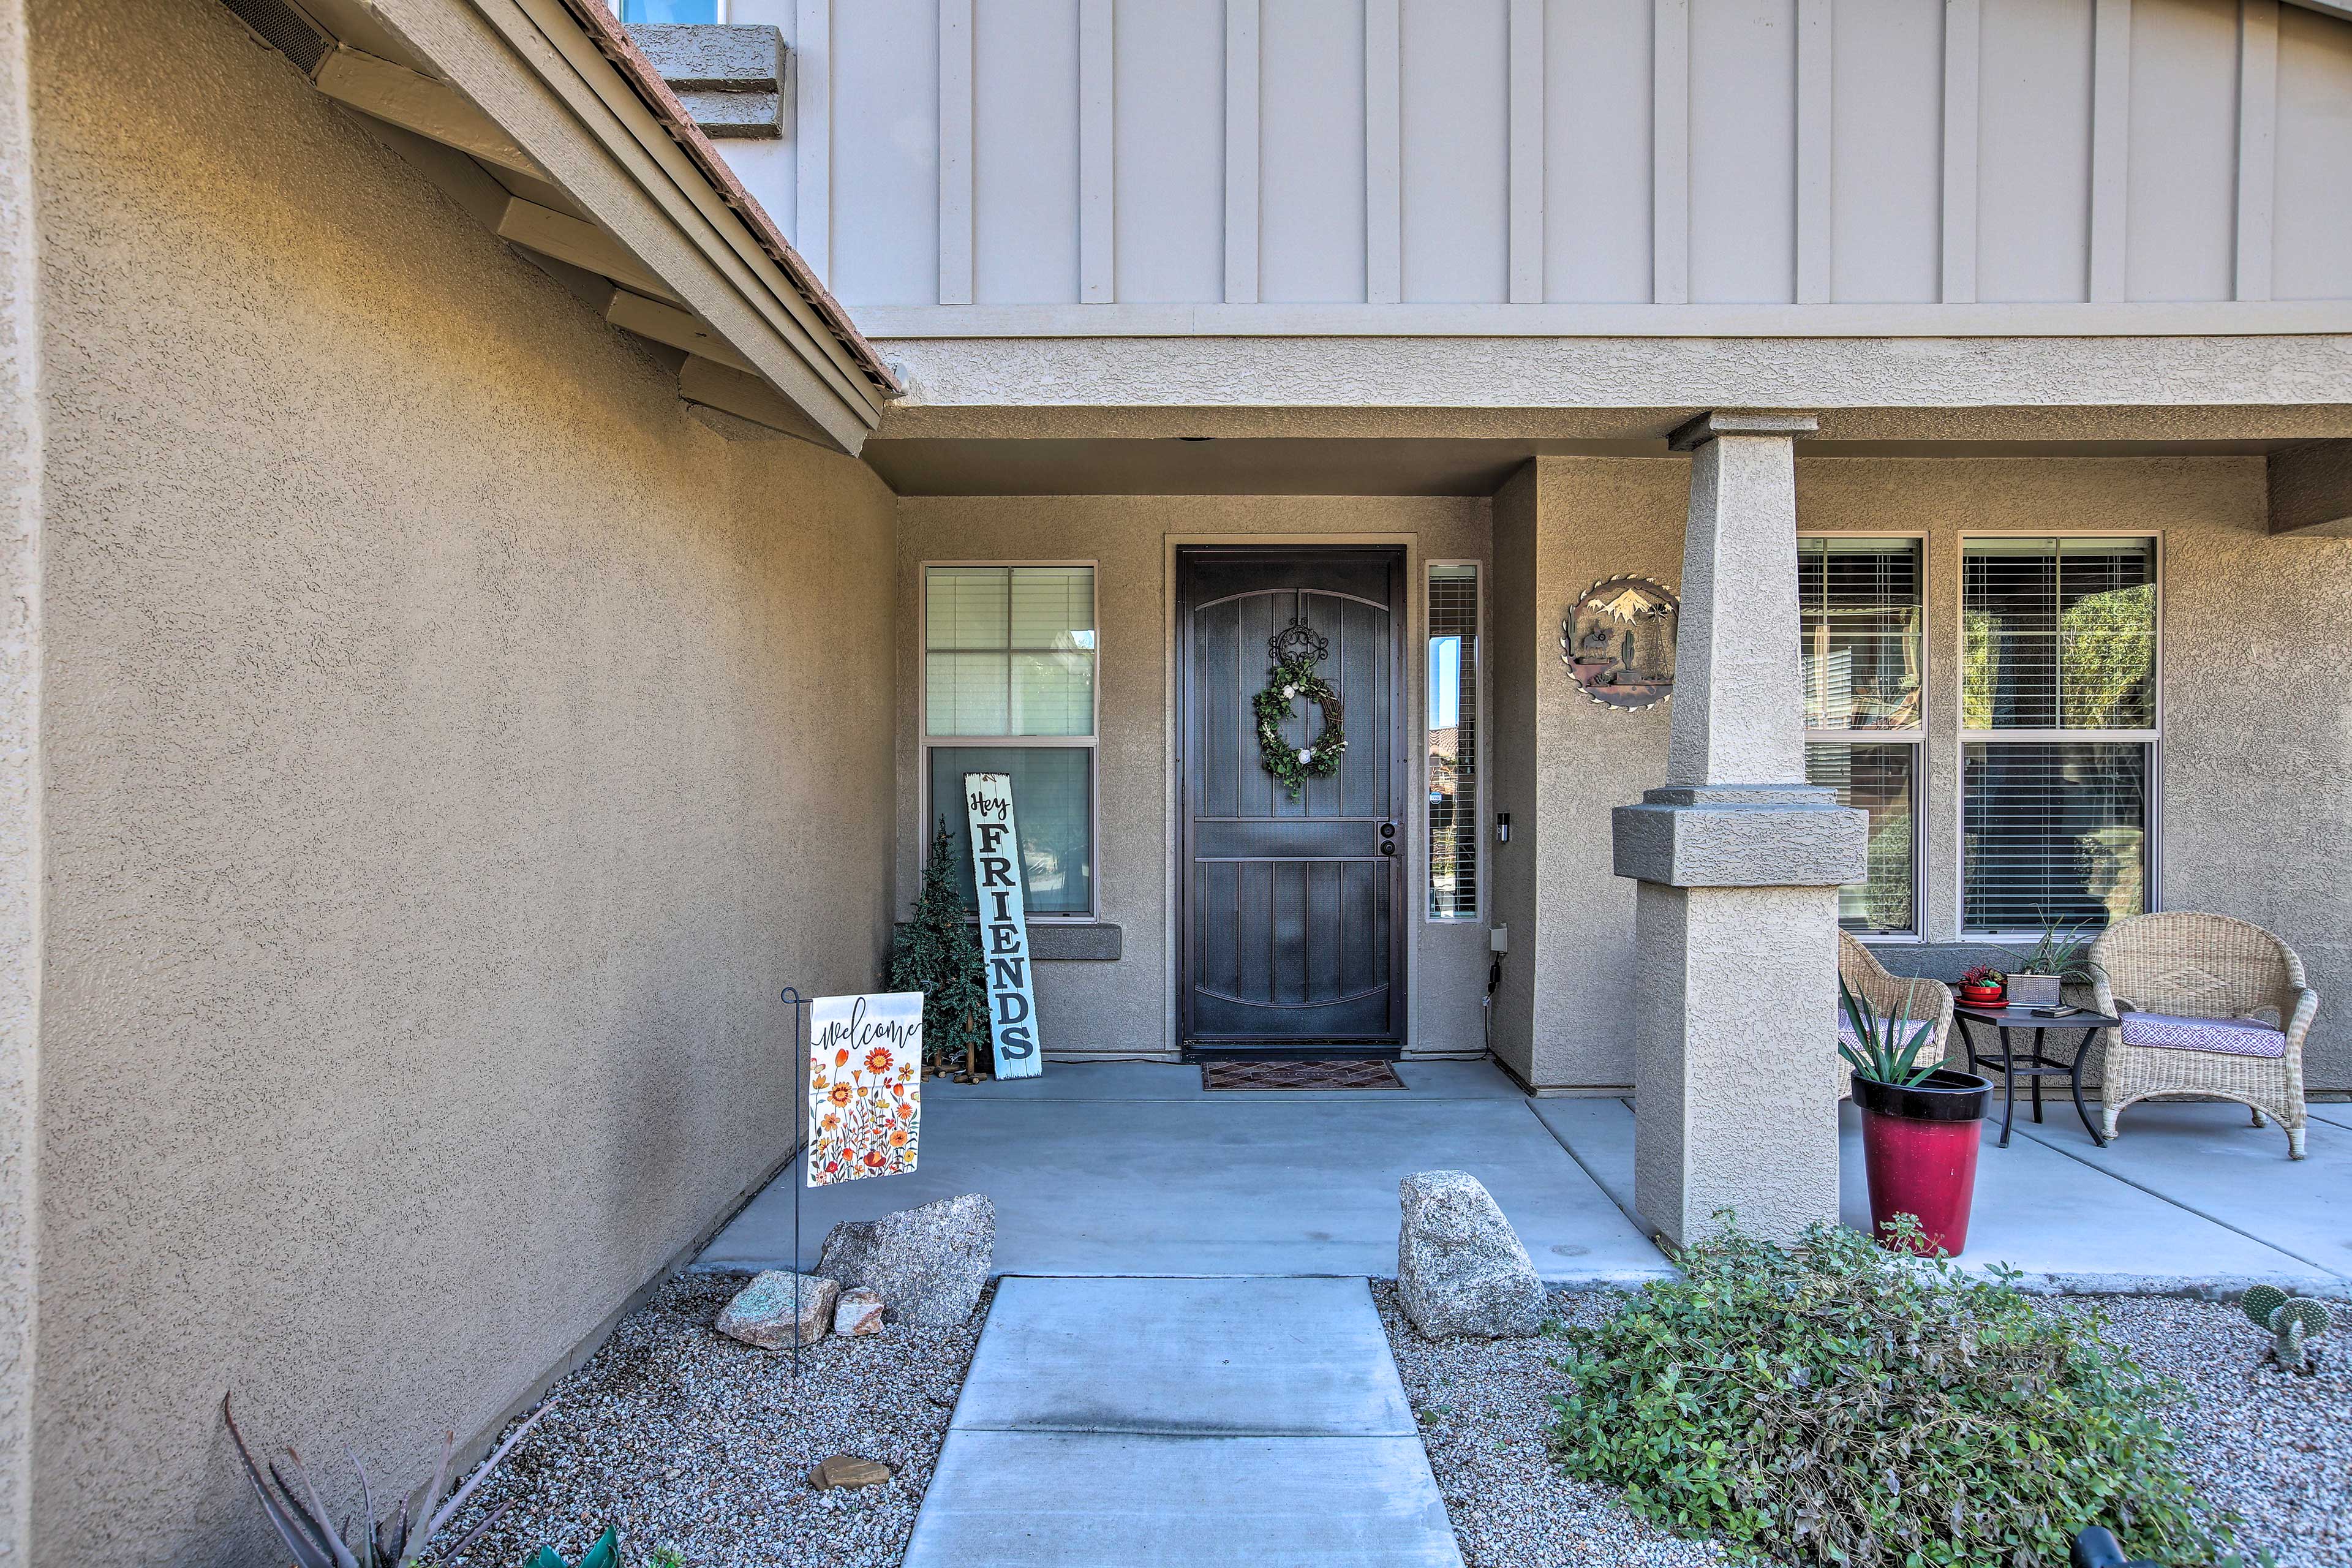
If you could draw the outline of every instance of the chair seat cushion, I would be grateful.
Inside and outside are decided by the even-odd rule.
[[[2123,1016],[2119,1032],[2124,1045],[2200,1051],[2274,1059],[2284,1058],[2286,1038],[2282,1031],[2256,1021],[2193,1018],[2133,1011]]]
[[[1891,1015],[1881,1017],[1878,1021],[1882,1037],[1907,1041],[1925,1023],[1932,1028],[1932,1021],[1915,1017],[1905,1020],[1898,1032],[1895,1017]],[[1836,1036],[1841,1047],[1851,1047],[1858,1050],[1862,1047],[1862,1041],[1846,1012],[1841,1007],[1836,1016]],[[1923,1042],[1921,1053],[1926,1054],[1932,1047]]]

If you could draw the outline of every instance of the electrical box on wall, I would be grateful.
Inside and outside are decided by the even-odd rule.
[[[1507,925],[1497,925],[1490,929],[1490,952],[1498,954],[1507,953],[1508,949],[1508,929]]]

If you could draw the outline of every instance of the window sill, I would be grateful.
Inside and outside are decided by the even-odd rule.
[[[1123,956],[1123,928],[1118,924],[1097,921],[1031,921],[1026,929],[1031,957],[1037,962],[1117,962]]]

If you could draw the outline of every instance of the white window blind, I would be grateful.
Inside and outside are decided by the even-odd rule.
[[[1846,929],[1876,935],[1917,931],[1917,818],[1923,658],[1922,560],[1916,539],[1812,535],[1799,540],[1801,658],[1804,679],[1807,781],[1835,791],[1839,804],[1865,812],[1869,819],[1865,879],[1840,890],[1840,921]]]
[[[1963,545],[1962,725],[1962,927],[1971,932],[2027,931],[2050,921],[2103,925],[2147,909],[2152,824],[2149,804],[2152,750],[2159,731],[2157,542],[2146,537],[1972,539]]]

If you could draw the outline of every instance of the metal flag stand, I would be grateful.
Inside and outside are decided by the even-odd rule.
[[[793,1011],[792,1042],[795,1058],[794,1152],[788,1158],[785,1173],[793,1190],[793,1375],[796,1384],[800,1375],[803,1349],[801,1226],[802,1189],[806,1184],[804,1167],[810,1155],[807,1075],[810,1048],[803,1043],[803,1026],[813,999],[802,996],[793,986],[786,985],[781,993],[782,999]]]

